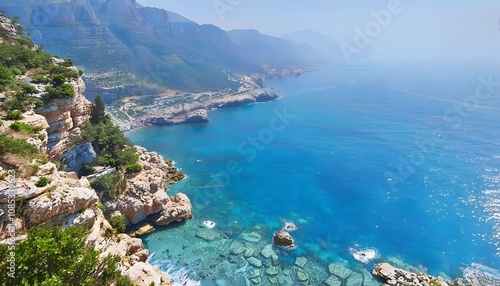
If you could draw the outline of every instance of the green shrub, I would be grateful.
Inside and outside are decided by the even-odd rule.
[[[50,182],[50,181],[47,177],[43,176],[39,178],[35,184],[35,186],[39,187],[43,187],[47,186]]]
[[[40,92],[33,86],[29,84],[23,84],[21,87],[24,92],[28,94],[35,94]]]
[[[11,109],[7,110],[7,117],[6,115],[5,119],[10,120],[19,120],[23,119],[22,112],[18,110],[9,110]]]
[[[66,67],[70,67],[74,65],[72,60],[70,59],[66,59],[61,63],[60,64],[60,65]]]
[[[64,98],[68,98],[73,97],[75,96],[75,92],[73,88],[70,84],[64,83],[57,87],[51,86],[47,86],[46,89],[46,94],[44,97],[45,100],[59,99]]]
[[[123,215],[114,215],[116,216],[112,216],[109,221],[112,227],[118,231],[116,232],[123,233],[124,233],[126,229],[125,218],[125,216]]]
[[[9,126],[12,130],[28,133],[26,134],[32,134],[37,133],[43,130],[43,128],[39,126],[33,126],[22,122],[16,121]]]
[[[0,134],[0,156],[3,156],[8,153],[13,154],[17,154],[26,157],[34,155],[40,152],[34,145],[28,143],[22,139],[18,139],[4,134]]]
[[[6,85],[10,84],[14,82],[14,76],[11,70],[8,68],[0,64],[0,85]]]
[[[41,100],[37,98],[33,98],[31,101],[31,102],[35,107],[36,108],[42,107],[44,104],[45,103]]]
[[[37,74],[38,75],[34,75],[31,77],[31,81],[34,83],[40,84],[43,83],[49,83],[50,81],[51,80],[43,75]]]
[[[0,258],[10,257],[12,250],[15,254],[16,276],[12,278],[2,275],[2,285],[76,285],[85,286],[106,285],[129,286],[133,285],[129,278],[123,275],[116,265],[122,260],[119,256],[108,256],[100,258],[101,251],[86,247],[86,241],[88,233],[87,228],[71,226],[65,229],[58,227],[39,226],[30,229],[28,238],[18,243],[14,250],[10,249],[8,245],[0,245]],[[0,269],[7,269],[10,263],[7,259],[0,259]]]
[[[53,77],[51,82],[54,87],[58,87],[65,83],[66,83],[66,79],[63,75],[59,74]]]
[[[67,78],[77,79],[78,77],[78,73],[67,67],[58,65],[52,65],[49,70],[49,73],[53,76],[61,75]]]
[[[126,166],[126,172],[129,173],[136,173],[142,171],[142,167],[139,163],[135,162],[135,163],[130,164]]]
[[[18,98],[14,97],[6,102],[6,104],[10,109],[14,110],[18,110],[23,111],[25,108],[24,103],[20,100]]]
[[[92,174],[95,173],[95,168],[90,165],[87,164],[83,164],[80,170],[79,175],[80,176],[87,176]]]

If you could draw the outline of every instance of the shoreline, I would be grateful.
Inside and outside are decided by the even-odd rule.
[[[264,103],[279,99],[282,95],[263,87],[264,82],[271,79],[297,77],[312,69],[309,67],[295,66],[282,68],[265,67],[266,73],[262,74],[245,75],[239,76],[237,81],[241,84],[237,91],[226,90],[192,93],[168,90],[163,93],[140,96],[129,96],[122,98],[107,106],[106,110],[111,116],[113,123],[118,126],[122,132],[126,132],[150,126],[168,126],[187,123],[198,123],[209,122],[208,112],[220,108],[241,106],[258,103]]]

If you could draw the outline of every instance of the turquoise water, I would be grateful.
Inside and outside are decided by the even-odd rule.
[[[150,127],[128,132],[127,136],[135,143],[175,161],[189,178],[169,188],[170,195],[183,191],[192,199],[194,220],[162,229],[145,237],[145,246],[155,253],[152,261],[165,267],[171,264],[188,271],[189,277],[206,285],[238,285],[258,276],[265,285],[277,277],[285,284],[297,283],[297,267],[292,266],[297,256],[309,259],[303,269],[309,274],[308,285],[318,285],[329,276],[327,265],[337,262],[362,274],[381,261],[412,265],[435,275],[444,273],[452,278],[461,277],[463,267],[477,263],[496,269],[500,268],[500,135],[498,124],[500,110],[500,86],[493,86],[491,96],[475,96],[476,87],[481,84],[480,76],[500,80],[500,76],[485,69],[462,68],[434,69],[366,66],[346,67],[329,65],[319,67],[297,78],[273,80],[265,84],[284,96],[279,100],[268,103],[211,111],[209,123],[161,127]],[[291,233],[298,247],[293,250],[272,249],[280,256],[278,262],[267,259],[258,253],[271,242],[273,233],[282,228],[283,220],[295,222],[299,229]],[[262,267],[249,266],[243,255],[231,255],[229,248],[236,240],[245,243],[245,248],[255,250],[253,256],[262,261]],[[349,251],[350,247],[377,249],[377,259],[366,264],[356,261]],[[280,274],[276,276],[263,273],[273,264],[279,266]],[[210,231],[199,226],[206,220],[217,222],[216,227]],[[247,234],[254,232],[262,238],[257,242],[248,240]],[[380,285],[365,276],[364,285]],[[201,232],[212,237],[206,240],[199,238]]]

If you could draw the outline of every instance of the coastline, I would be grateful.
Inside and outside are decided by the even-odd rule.
[[[263,87],[263,83],[269,79],[297,77],[310,70],[310,68],[301,66],[295,66],[291,67],[280,68],[272,67],[264,67],[266,72],[263,74],[241,75],[236,80],[241,84],[237,91],[231,90],[211,91],[196,93],[192,93],[168,90],[163,93],[143,96],[130,96],[122,98],[111,105],[107,105],[107,113],[111,115],[113,123],[125,132],[149,126],[163,126],[187,123],[196,123],[209,122],[209,118],[207,112],[213,110],[221,108],[247,105],[257,103],[263,103],[278,99],[282,96],[267,90]]]

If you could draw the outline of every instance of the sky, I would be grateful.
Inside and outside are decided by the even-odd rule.
[[[279,36],[299,30],[311,30],[319,32],[333,39],[343,46],[344,52],[364,52],[374,58],[387,59],[402,59],[406,58],[421,59],[446,58],[453,59],[500,59],[500,0],[359,0],[353,1],[341,0],[164,0],[137,0],[141,5],[162,8],[180,14],[200,24],[213,24],[225,30],[238,29],[255,29],[265,34]]]

